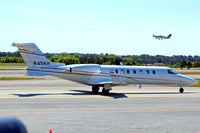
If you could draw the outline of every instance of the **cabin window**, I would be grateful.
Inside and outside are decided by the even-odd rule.
[[[130,70],[127,70],[127,74],[130,74]]]
[[[147,74],[149,74],[149,70],[146,70]]]
[[[156,74],[156,72],[157,71],[153,70],[153,74]]]
[[[175,70],[171,69],[167,71],[169,72],[167,73],[172,74],[177,74],[177,72]]]
[[[133,70],[133,74],[136,74],[136,70]]]
[[[116,69],[115,72],[116,73],[118,74],[118,69]]]
[[[143,74],[143,70],[140,70],[139,73],[142,74]]]

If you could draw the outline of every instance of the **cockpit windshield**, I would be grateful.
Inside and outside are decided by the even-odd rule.
[[[168,72],[170,74],[179,74],[173,69],[169,69]]]

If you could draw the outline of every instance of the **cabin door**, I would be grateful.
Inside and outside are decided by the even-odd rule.
[[[126,83],[126,74],[125,69],[120,69],[120,78],[123,83]]]

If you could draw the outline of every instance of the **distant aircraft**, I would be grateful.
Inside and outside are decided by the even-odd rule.
[[[152,36],[159,40],[168,39],[170,39],[172,35],[172,34],[167,35],[169,36],[164,36],[160,35],[158,36],[154,35]]]
[[[49,75],[81,83],[87,85],[92,86],[92,90],[95,95],[99,92],[100,87],[102,87],[102,94],[108,95],[111,87],[119,85],[138,84],[140,88],[142,84],[156,84],[176,85],[180,86],[180,94],[184,92],[183,86],[193,85],[198,83],[198,81],[186,76],[179,74],[173,69],[168,67],[136,66],[132,66],[114,65],[110,65],[88,64],[78,64],[66,65],[62,63],[58,63],[50,62],[46,57],[34,43],[13,43],[12,46],[16,46],[23,58],[27,65],[27,71],[29,76],[49,76]]]

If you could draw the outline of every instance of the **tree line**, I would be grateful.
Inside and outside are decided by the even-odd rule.
[[[121,56],[105,53],[107,54],[90,54],[70,53],[58,53],[60,54],[45,53],[46,56],[50,61],[55,62],[65,63],[66,65],[71,64],[90,64],[119,65],[121,61],[125,65],[141,65],[157,63],[163,63],[171,67],[188,67],[186,68],[195,67],[200,67],[200,56],[188,56],[178,55],[170,56],[156,55],[154,56],[146,54],[140,55],[131,55]],[[24,62],[19,52],[0,52],[0,63],[22,63]]]

